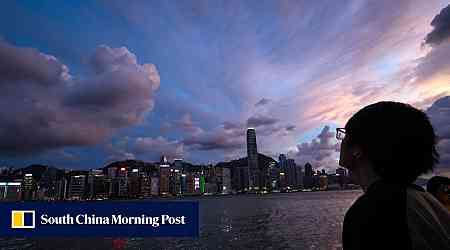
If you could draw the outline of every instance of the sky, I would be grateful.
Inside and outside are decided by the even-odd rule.
[[[212,163],[246,156],[245,134],[247,127],[254,127],[257,133],[258,151],[275,158],[283,152],[300,164],[310,162],[317,168],[332,170],[337,167],[339,145],[334,138],[334,128],[343,126],[352,114],[366,105],[383,100],[406,102],[427,112],[440,138],[438,148],[442,159],[437,171],[450,171],[450,34],[450,8],[447,1],[434,0],[322,1],[233,1],[18,1],[2,1],[0,13],[0,165],[24,166],[35,163],[78,169],[97,168],[115,160],[134,159],[156,162],[163,153],[170,159],[181,158],[194,163]]]

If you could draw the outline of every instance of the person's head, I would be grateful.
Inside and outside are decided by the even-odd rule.
[[[450,179],[442,176],[435,176],[431,178],[430,178],[427,183],[427,192],[431,193],[434,196],[441,202],[445,204],[446,204],[450,201],[449,196],[450,192],[449,191]]]
[[[432,170],[435,164],[438,163],[439,156],[436,150],[436,137],[432,126],[426,114],[423,112],[407,104],[395,102],[380,102],[366,106],[360,110],[350,118],[345,127],[345,136],[342,142],[339,164],[353,172],[360,173],[366,173],[367,171],[362,168],[370,168],[376,175],[382,179],[389,180],[401,184],[407,185],[415,181],[418,176]]]

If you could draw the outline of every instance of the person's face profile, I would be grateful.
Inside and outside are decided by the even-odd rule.
[[[350,150],[348,144],[348,136],[346,133],[345,135],[341,142],[340,148],[340,152],[339,165],[343,167],[352,170],[349,168],[351,168],[350,164],[351,160]]]
[[[339,165],[349,170],[349,175],[350,179],[356,183],[360,183],[359,182],[357,175],[355,175],[355,161],[357,150],[357,148],[350,145],[349,144],[349,140],[350,138],[347,132],[341,142],[340,149]]]

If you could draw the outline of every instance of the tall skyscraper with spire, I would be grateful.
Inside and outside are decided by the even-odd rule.
[[[256,132],[254,128],[248,128],[247,131],[247,154],[249,173],[249,189],[259,189],[259,176],[258,159],[258,155],[256,137]]]

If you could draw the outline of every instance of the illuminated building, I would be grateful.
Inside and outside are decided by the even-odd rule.
[[[120,167],[118,170],[117,174],[118,186],[118,196],[121,197],[128,197],[128,172],[126,167]]]
[[[62,177],[62,178],[56,181],[56,200],[64,200],[67,198],[67,194],[68,184],[67,179],[64,177]]]
[[[160,188],[159,184],[160,178],[157,176],[152,176],[151,179],[151,195],[154,196],[158,196],[159,194]]]
[[[23,189],[22,193],[24,201],[25,200],[35,200],[36,196],[36,194],[37,186],[32,174],[30,173],[28,173],[24,175],[23,184]]]
[[[72,200],[80,200],[85,199],[86,189],[87,187],[86,182],[87,180],[86,175],[80,174],[78,175],[72,175],[70,178],[69,189],[68,194],[68,198]]]
[[[247,131],[247,157],[249,172],[249,189],[259,189],[260,185],[260,180],[258,164],[258,156],[257,147],[256,136],[256,132],[254,128],[248,128]]]
[[[200,186],[200,193],[205,193],[206,189],[205,191],[205,178],[202,174],[200,177],[200,184],[199,182]]]
[[[314,177],[313,179],[314,172],[310,163],[306,163],[304,167],[304,169],[303,184],[304,188],[308,189],[312,189],[314,185]]]
[[[169,194],[169,183],[170,173],[170,169],[168,165],[161,165],[159,169],[159,177],[160,175],[159,184],[159,194],[164,196]]]
[[[284,172],[279,172],[279,180],[278,180],[280,191],[284,191],[287,190],[288,182],[287,183],[286,173]]]
[[[137,198],[139,197],[141,192],[141,189],[140,184],[141,186],[140,179],[140,172],[138,168],[133,168],[129,174],[128,179],[128,197],[131,198]]]
[[[287,159],[285,154],[280,154],[279,157],[279,167],[283,169],[287,167]]]
[[[89,194],[89,198],[92,199],[99,199],[99,198],[103,199],[107,198],[108,190],[106,189],[105,182],[105,177],[102,170],[101,170],[94,169],[89,172],[88,180]]]
[[[152,178],[150,173],[146,172],[142,172],[140,175],[140,192],[139,197],[142,198],[149,198],[153,195],[151,193],[152,187]]]
[[[223,193],[229,193],[231,190],[231,172],[229,168],[219,167],[216,170],[218,192]]]
[[[22,183],[19,181],[13,181],[11,182],[0,182],[0,200],[7,201],[18,201],[21,199],[21,195]]]
[[[319,177],[319,190],[327,190],[328,188],[328,177],[326,175],[322,175],[320,176]]]

